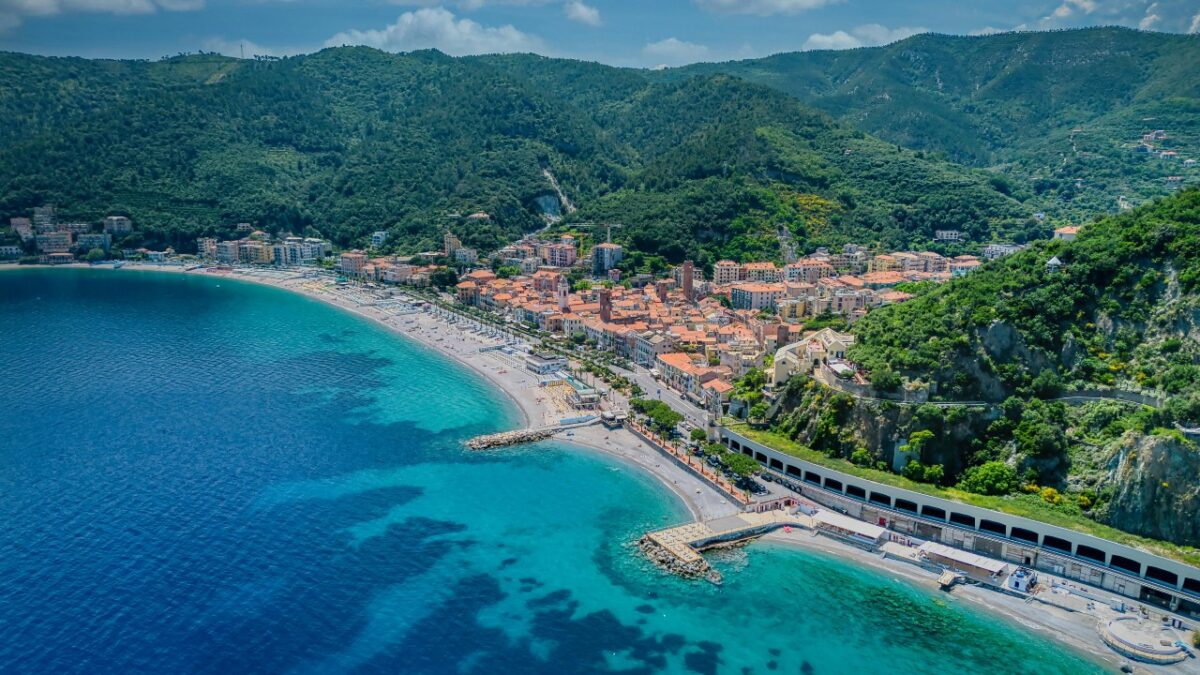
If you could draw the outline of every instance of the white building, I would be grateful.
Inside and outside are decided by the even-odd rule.
[[[104,250],[106,253],[111,247],[112,239],[112,235],[108,233],[89,233],[77,235],[75,242],[76,247],[85,250],[89,250],[97,248]]]
[[[104,232],[116,237],[122,237],[128,234],[132,231],[132,223],[130,219],[124,216],[107,216],[104,220],[103,226]]]
[[[621,246],[616,244],[606,242],[597,245],[593,250],[593,273],[597,276],[602,275],[614,268],[621,262],[623,255],[623,250]]]

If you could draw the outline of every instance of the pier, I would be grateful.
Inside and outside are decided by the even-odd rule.
[[[597,423],[600,418],[593,416],[585,416],[577,418],[572,418],[558,424],[549,426],[508,431],[477,436],[466,441],[465,446],[472,450],[487,450],[502,447],[545,440],[561,432],[591,425]]]
[[[698,521],[648,533],[639,542],[639,547],[650,560],[666,570],[688,578],[707,578],[715,583],[720,581],[720,575],[711,568],[700,552],[707,549],[739,542],[754,538],[783,527],[798,527],[816,531],[816,523],[812,517],[802,513],[790,513],[786,508],[767,511],[742,513],[706,521]]]

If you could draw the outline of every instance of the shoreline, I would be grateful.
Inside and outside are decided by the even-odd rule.
[[[778,529],[759,538],[765,544],[826,556],[866,568],[897,581],[915,586],[939,600],[945,595],[947,603],[961,602],[982,613],[1006,623],[1015,629],[1031,632],[1050,643],[1058,645],[1099,666],[1117,672],[1123,666],[1130,666],[1133,674],[1200,673],[1200,665],[1193,659],[1170,665],[1157,665],[1134,661],[1109,648],[1099,636],[1098,625],[1108,617],[1079,611],[1073,611],[1037,600],[1031,602],[990,589],[970,584],[957,584],[949,591],[940,590],[937,577],[934,573],[903,561],[882,558],[878,553],[871,553],[837,540],[802,529],[794,529],[789,533]]]
[[[478,347],[486,344],[474,334],[457,330],[445,322],[423,312],[398,317],[367,307],[359,306],[328,291],[319,291],[304,285],[325,282],[291,275],[284,279],[232,271],[216,273],[201,269],[189,271],[177,266],[127,263],[117,271],[105,265],[95,266],[83,264],[22,266],[4,265],[0,269],[95,269],[112,271],[157,273],[231,280],[283,290],[346,312],[380,327],[469,370],[512,403],[520,416],[519,429],[547,424],[553,415],[544,398],[536,395],[537,384],[516,364],[510,369],[489,356],[477,361]],[[551,440],[615,459],[621,464],[646,473],[680,501],[693,519],[708,519],[730,515],[736,511],[728,502],[706,483],[677,467],[626,429],[611,430],[590,426],[574,430],[574,437],[554,436]],[[434,336],[460,338],[472,346],[468,349],[458,349],[449,342],[440,341]],[[398,318],[413,321],[416,325],[410,329],[389,320]]]
[[[552,410],[547,396],[537,397],[538,386],[517,362],[509,365],[477,350],[485,341],[424,312],[398,316],[356,303],[331,291],[311,287],[325,281],[295,276],[281,278],[233,272],[216,273],[168,266],[128,264],[120,271],[151,272],[230,279],[289,291],[369,321],[402,336],[483,377],[489,386],[502,392],[520,413],[522,428],[536,426],[535,419],[545,423]],[[1038,603],[1027,603],[998,592],[969,585],[959,585],[950,593],[954,600],[968,602],[981,611],[1087,657],[1098,665],[1115,670],[1125,663],[1133,666],[1134,672],[1158,673],[1171,666],[1152,666],[1131,661],[1105,646],[1096,630],[1097,617]],[[612,458],[634,470],[645,472],[681,501],[691,517],[700,521],[735,514],[739,510],[704,482],[685,471],[625,429],[612,430],[595,426],[575,429],[572,437],[555,436],[552,440]],[[764,543],[828,555],[845,562],[937,592],[936,578],[929,572],[900,561],[887,561],[854,547],[801,529],[788,534],[778,530],[760,538]],[[46,266],[0,265],[0,269],[26,269]],[[1200,672],[1200,668],[1189,668],[1186,661],[1178,672]],[[65,265],[56,267],[91,269],[90,265]]]

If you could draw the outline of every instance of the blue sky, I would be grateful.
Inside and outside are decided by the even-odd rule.
[[[884,44],[920,32],[963,34],[1105,25],[1117,25],[1180,33],[1200,33],[1200,2],[1193,0],[432,0],[0,0],[0,50],[95,57],[150,58],[200,50],[231,54],[295,54],[341,44],[365,44],[396,52],[433,47],[454,55],[518,51],[599,61],[616,65],[651,66],[756,57],[784,51],[849,48]]]

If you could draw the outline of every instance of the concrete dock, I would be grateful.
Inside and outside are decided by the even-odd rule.
[[[720,578],[699,553],[703,550],[750,539],[784,527],[794,527],[815,530],[816,525],[812,517],[799,512],[792,513],[784,508],[770,511],[742,513],[706,521],[698,521],[648,533],[641,540],[640,547],[652,561],[671,572],[690,578],[706,577],[717,583]]]

